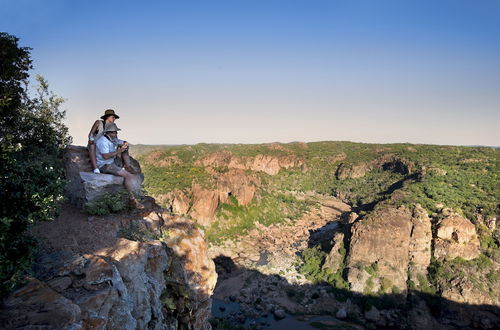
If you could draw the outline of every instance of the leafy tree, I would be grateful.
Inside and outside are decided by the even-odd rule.
[[[30,269],[34,245],[34,241],[26,233],[29,226],[38,221],[51,219],[56,211],[57,201],[61,199],[64,182],[64,175],[62,163],[62,149],[71,142],[67,128],[62,121],[66,113],[58,109],[64,101],[49,91],[48,83],[40,76],[35,77],[38,83],[35,98],[28,97],[28,71],[32,68],[29,47],[18,47],[18,38],[6,33],[0,33],[0,179],[0,293],[5,293],[21,281],[25,273]]]

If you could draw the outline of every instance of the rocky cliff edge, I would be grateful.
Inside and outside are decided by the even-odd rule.
[[[40,241],[40,249],[36,259],[32,276],[27,279],[27,283],[3,300],[0,315],[0,328],[73,329],[210,329],[211,297],[217,278],[213,261],[209,258],[203,232],[188,219],[173,215],[158,207],[152,198],[146,203],[147,209],[140,211],[128,211],[103,217],[89,216],[70,203],[64,204],[60,215],[52,222],[40,223],[30,231]],[[77,163],[88,161],[83,157],[73,163],[72,167],[86,165]]]

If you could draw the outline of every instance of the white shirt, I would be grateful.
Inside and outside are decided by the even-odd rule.
[[[124,140],[116,139],[116,141],[111,141],[105,136],[101,136],[96,142],[96,155],[97,167],[99,168],[105,165],[113,163],[116,156],[106,159],[104,159],[103,155],[112,152],[116,152],[118,144],[123,144]]]

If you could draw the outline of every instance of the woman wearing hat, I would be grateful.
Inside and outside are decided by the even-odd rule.
[[[104,129],[107,123],[114,123],[115,119],[119,119],[120,118],[113,109],[107,109],[102,117],[101,115],[101,120],[96,120],[91,129],[88,136],[88,146],[89,154],[92,167],[94,173],[98,174],[100,172],[97,166],[96,157],[96,148],[95,143],[104,133]]]

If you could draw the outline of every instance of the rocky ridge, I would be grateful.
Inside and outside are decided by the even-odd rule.
[[[172,214],[156,205],[153,198],[143,200],[147,209],[105,216],[90,216],[68,203],[64,204],[60,215],[52,222],[40,223],[31,229],[31,234],[40,240],[41,244],[34,266],[34,272],[25,285],[3,299],[0,314],[0,328],[75,329],[210,329],[211,298],[217,279],[214,263],[208,256],[207,245],[203,233],[191,220]],[[72,164],[66,165],[72,169],[81,169],[88,165],[88,159],[80,148],[70,148],[67,154]],[[77,180],[69,183],[67,190],[76,189],[75,196],[81,191]],[[83,199],[72,199],[80,207]]]

